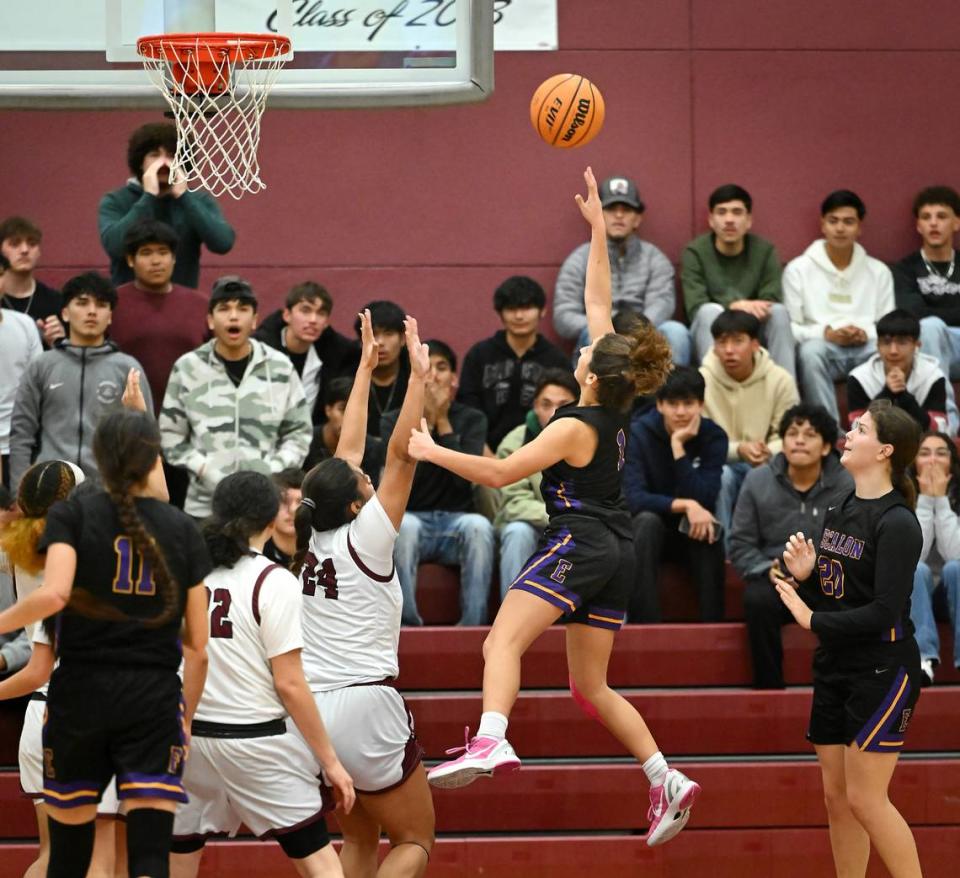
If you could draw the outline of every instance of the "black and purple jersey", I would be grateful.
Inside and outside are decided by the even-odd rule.
[[[919,522],[901,494],[894,490],[879,498],[862,500],[852,491],[827,511],[822,532],[815,543],[816,564],[812,577],[804,585],[819,591],[812,619],[812,629],[828,649],[858,648],[868,643],[895,642],[912,637],[914,630],[910,617],[910,599],[914,575],[922,547],[922,535]]]
[[[177,614],[162,627],[150,627],[137,620],[157,617],[165,605],[149,564],[136,548],[131,537],[123,532],[113,503],[105,492],[100,491],[54,504],[48,514],[45,531],[37,547],[42,551],[59,542],[72,546],[78,555],[73,590],[83,589],[100,602],[112,606],[131,619],[125,622],[88,618],[68,608],[58,617],[57,650],[61,661],[129,666],[146,665],[177,670],[181,659],[179,637],[187,590],[201,583],[212,567],[203,537],[194,521],[180,510],[153,498],[136,498],[134,502],[145,527],[155,541],[179,590]]]
[[[574,418],[591,426],[597,432],[598,444],[593,458],[585,467],[574,467],[561,460],[542,472],[541,492],[552,524],[569,515],[584,516],[601,522],[621,537],[630,538],[632,534],[630,514],[622,492],[621,475],[625,460],[630,414],[599,406],[581,406],[572,404],[557,410],[550,423],[563,418]]]

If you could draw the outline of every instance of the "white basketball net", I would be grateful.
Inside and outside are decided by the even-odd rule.
[[[221,34],[198,34],[143,38],[137,45],[145,68],[171,109],[178,133],[177,149],[170,173],[171,180],[182,179],[192,191],[202,187],[215,196],[227,194],[238,200],[245,193],[256,193],[267,187],[260,177],[257,154],[260,137],[260,122],[268,96],[290,48],[289,39],[270,35],[238,35],[226,38]],[[217,37],[218,45],[210,45],[206,40]]]

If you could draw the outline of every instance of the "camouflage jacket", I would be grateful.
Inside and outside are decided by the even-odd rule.
[[[252,338],[252,356],[239,386],[234,386],[222,361],[215,355],[213,340],[180,357],[173,366],[159,418],[163,453],[169,463],[187,468],[191,478],[184,509],[191,516],[202,517],[210,515],[213,490],[223,477],[238,470],[254,470],[268,474],[303,465],[312,437],[310,416],[300,381],[289,358]]]

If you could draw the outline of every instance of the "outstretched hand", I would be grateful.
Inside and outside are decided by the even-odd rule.
[[[425,379],[430,370],[429,350],[427,345],[420,342],[417,319],[408,315],[404,318],[405,336],[412,374]]]
[[[591,169],[588,165],[583,175],[587,188],[587,199],[578,193],[574,197],[583,216],[591,226],[603,225],[603,213],[596,180]]]
[[[122,402],[123,406],[134,411],[145,412],[147,407],[142,391],[140,383],[140,372],[135,368],[131,368],[128,372],[127,379],[122,398]]]
[[[411,431],[411,436],[408,448],[408,455],[415,460],[420,461],[427,460],[431,451],[436,445],[430,433],[429,427],[425,418],[422,418],[419,430],[415,428]]]
[[[370,310],[365,308],[359,315],[361,331],[361,354],[359,368],[372,371],[378,365],[379,345],[374,336]]]
[[[812,539],[805,539],[802,531],[790,536],[785,546],[783,558],[788,570],[799,583],[809,578],[813,571],[816,554]]]

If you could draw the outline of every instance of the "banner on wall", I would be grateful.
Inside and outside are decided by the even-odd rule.
[[[316,0],[294,0],[292,41],[295,51],[408,51],[451,50],[455,47],[450,32],[456,21],[457,0]],[[558,49],[557,24],[557,0],[484,0],[493,4],[495,51]],[[218,0],[217,18],[219,29],[244,31],[240,24],[254,22],[241,10],[245,2]],[[223,21],[228,14],[237,19],[233,24]],[[260,23],[260,27],[272,25],[272,18]]]
[[[452,32],[456,19],[457,0],[293,0],[293,51],[349,52],[453,50]],[[94,51],[104,49],[105,0],[46,0],[42,3],[9,3],[0,1],[0,51]],[[494,5],[496,51],[556,50],[558,46],[557,0],[484,0]],[[217,30],[245,32],[269,31],[277,14],[263,10],[277,7],[262,0],[216,0]],[[132,0],[123,7],[123,37],[132,44],[138,33],[162,31],[161,3]]]

